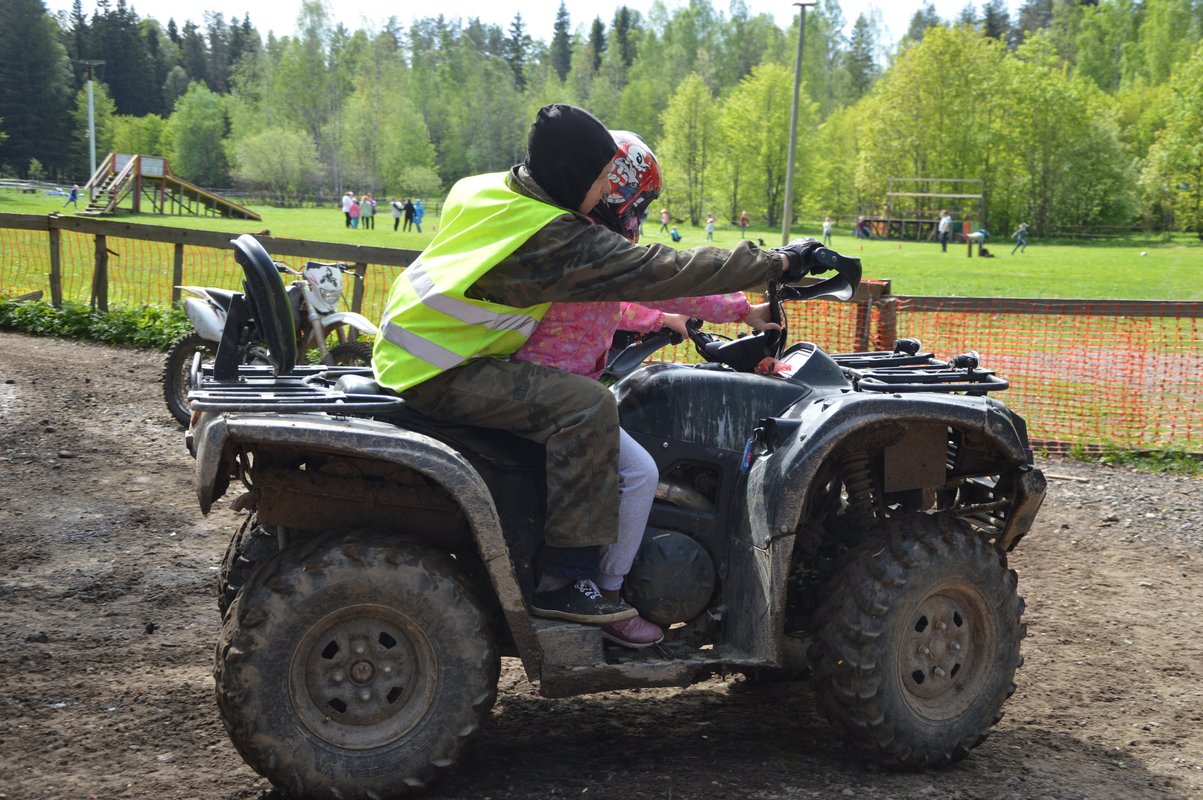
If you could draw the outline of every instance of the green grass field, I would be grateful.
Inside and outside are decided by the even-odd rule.
[[[891,279],[893,294],[947,296],[1116,299],[1202,300],[1203,290],[1199,277],[1203,261],[1203,242],[1193,235],[1178,234],[1170,239],[1136,237],[1089,242],[1032,238],[1026,253],[1011,255],[1012,240],[996,236],[986,243],[995,258],[966,257],[966,245],[953,245],[943,254],[937,244],[875,240],[858,242],[848,230],[838,230],[833,240],[833,248],[862,258],[866,277]],[[337,207],[284,209],[265,206],[251,206],[263,216],[260,222],[200,217],[171,217],[149,214],[120,217],[140,223],[243,233],[267,230],[275,236],[409,249],[423,249],[437,229],[438,217],[427,213],[423,234],[396,232],[386,203],[381,205],[374,230],[348,230]],[[43,214],[62,210],[63,198],[0,190],[0,212]],[[683,241],[677,245],[681,250],[706,244],[703,228],[680,224]],[[740,240],[735,226],[719,226],[712,245],[731,248]],[[762,238],[769,247],[780,243],[780,230],[751,227],[749,238]],[[659,223],[648,220],[643,243],[671,244],[668,235],[657,233]],[[802,224],[794,234],[819,236],[817,224]]]

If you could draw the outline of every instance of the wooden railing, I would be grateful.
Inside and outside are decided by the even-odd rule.
[[[183,282],[184,247],[213,248],[232,252],[230,240],[237,237],[237,233],[207,231],[58,215],[0,214],[0,228],[48,232],[46,258],[51,303],[57,307],[63,303],[61,262],[61,231],[69,231],[94,236],[94,263],[90,304],[102,310],[108,310],[108,283],[109,239],[121,238],[173,244],[172,286],[176,287]],[[405,267],[419,255],[416,250],[366,246],[279,237],[264,234],[255,236],[270,254],[277,257],[287,256],[352,264],[362,279],[369,265]],[[356,281],[351,302],[353,310],[362,311],[363,281]],[[179,301],[179,289],[172,290],[172,303]],[[38,259],[38,253],[26,254],[25,258]]]

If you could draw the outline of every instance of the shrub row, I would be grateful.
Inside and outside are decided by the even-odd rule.
[[[165,350],[178,338],[191,330],[191,324],[180,308],[174,307],[167,308],[145,305],[113,308],[105,313],[78,302],[66,302],[59,308],[39,301],[0,301],[0,329],[15,330],[34,335],[95,340],[102,343]]]

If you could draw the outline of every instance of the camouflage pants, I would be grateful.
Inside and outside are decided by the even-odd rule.
[[[545,540],[552,547],[571,548],[610,544],[617,540],[618,500],[618,415],[616,401],[608,389],[590,378],[530,363],[486,358],[473,361],[428,380],[402,393],[406,403],[427,416],[493,429],[506,430],[546,446],[547,504]]]

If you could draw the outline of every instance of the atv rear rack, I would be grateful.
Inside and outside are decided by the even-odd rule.
[[[404,407],[404,401],[392,393],[359,393],[338,389],[338,379],[344,376],[373,377],[369,367],[331,367],[324,365],[305,365],[296,367],[287,375],[275,376],[271,366],[239,365],[236,379],[224,380],[214,379],[212,364],[205,364],[192,372],[192,390],[189,395],[193,411],[286,412],[321,412],[347,416],[380,414],[394,412]]]

